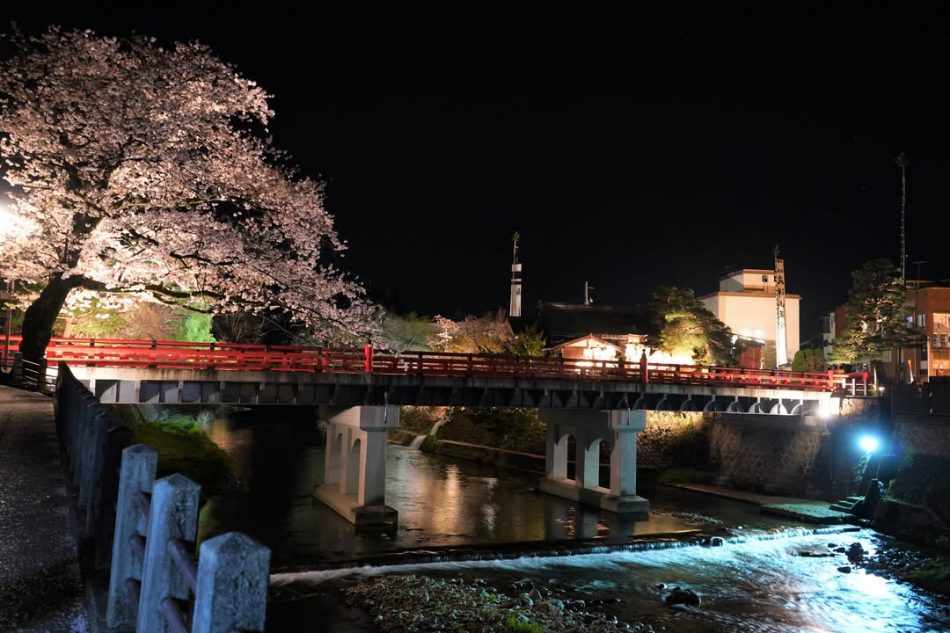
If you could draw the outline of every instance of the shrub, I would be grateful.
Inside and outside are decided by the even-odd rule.
[[[527,621],[520,618],[514,613],[509,613],[505,619],[505,625],[508,630],[514,633],[544,633],[544,629],[538,624]]]

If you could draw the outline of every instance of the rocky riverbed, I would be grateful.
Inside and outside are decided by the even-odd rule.
[[[634,623],[622,622],[600,610],[605,602],[570,599],[563,590],[555,587],[538,587],[526,580],[514,582],[502,589],[492,587],[482,580],[467,581],[460,578],[437,578],[410,575],[378,577],[343,590],[347,604],[369,612],[380,629],[387,632],[463,631],[467,633],[512,632],[518,633],[569,632],[585,633],[591,631],[609,633],[634,631],[644,633],[666,630],[644,622]]]
[[[888,540],[876,550],[868,550],[859,542],[839,542],[828,542],[825,547],[813,547],[800,549],[797,553],[801,556],[829,558],[841,573],[851,573],[859,569],[900,582],[909,582],[929,590],[946,594],[950,593],[950,567],[946,556],[927,550],[909,549],[905,543],[894,541],[894,547]]]

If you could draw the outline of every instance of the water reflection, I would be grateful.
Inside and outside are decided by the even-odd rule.
[[[387,447],[387,502],[399,512],[399,526],[395,533],[355,533],[352,525],[312,498],[313,487],[323,481],[324,451],[313,423],[219,419],[207,424],[207,435],[233,457],[235,473],[244,488],[240,493],[211,498],[202,511],[199,523],[200,540],[230,530],[243,530],[270,546],[274,552],[274,568],[306,568],[309,563],[409,548],[566,539],[599,538],[609,541],[626,539],[628,535],[680,531],[696,525],[666,515],[639,522],[584,508],[576,503],[534,492],[538,475],[442,457],[395,445]]]
[[[596,538],[606,541],[624,541],[629,535],[679,531],[692,525],[672,515],[683,510],[714,516],[733,526],[773,528],[782,522],[757,515],[747,505],[668,488],[644,491],[656,511],[646,523],[592,511],[571,502],[533,492],[536,475],[439,457],[392,445],[387,450],[387,501],[399,511],[399,529],[393,534],[356,534],[353,526],[311,497],[313,487],[322,481],[324,452],[313,424],[282,421],[258,422],[218,419],[208,425],[208,436],[233,456],[236,476],[245,484],[241,493],[211,498],[201,512],[199,528],[200,539],[237,528],[268,544],[273,549],[273,570],[305,570],[330,561],[411,548],[520,541]],[[904,547],[869,532],[731,544],[724,547],[651,550],[547,559],[531,558],[409,567],[402,570],[483,578],[499,586],[529,577],[537,586],[561,586],[571,597],[592,600],[616,599],[604,608],[626,622],[646,620],[677,632],[723,631],[893,631],[950,630],[948,606],[918,589],[857,569],[849,575],[836,570],[845,560],[796,556],[797,548],[847,545],[857,539],[870,552],[883,547]],[[300,630],[324,619],[323,612],[306,601],[271,604],[275,630]],[[704,596],[701,609],[673,610],[663,604],[659,584],[687,586]],[[330,589],[328,604],[338,605],[334,585],[351,579],[315,586],[308,579],[302,592]],[[339,620],[326,619],[327,630],[345,630]],[[374,630],[370,622],[346,630]]]

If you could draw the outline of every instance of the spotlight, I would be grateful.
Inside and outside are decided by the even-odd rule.
[[[859,440],[859,445],[865,452],[869,454],[875,452],[879,447],[879,441],[876,437],[869,435],[862,435]]]

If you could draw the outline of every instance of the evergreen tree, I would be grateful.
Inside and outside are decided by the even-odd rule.
[[[653,290],[651,306],[654,317],[654,325],[660,349],[673,354],[691,355],[696,362],[702,364],[720,364],[727,365],[734,362],[730,329],[715,317],[702,303],[691,289],[664,286]]]
[[[845,309],[845,326],[841,335],[836,339],[832,361],[841,363],[868,364],[880,361],[883,353],[914,343],[921,331],[906,319],[911,313],[911,307],[906,304],[906,292],[900,276],[900,269],[887,259],[876,259],[867,263],[860,269],[852,273],[852,286]]]

